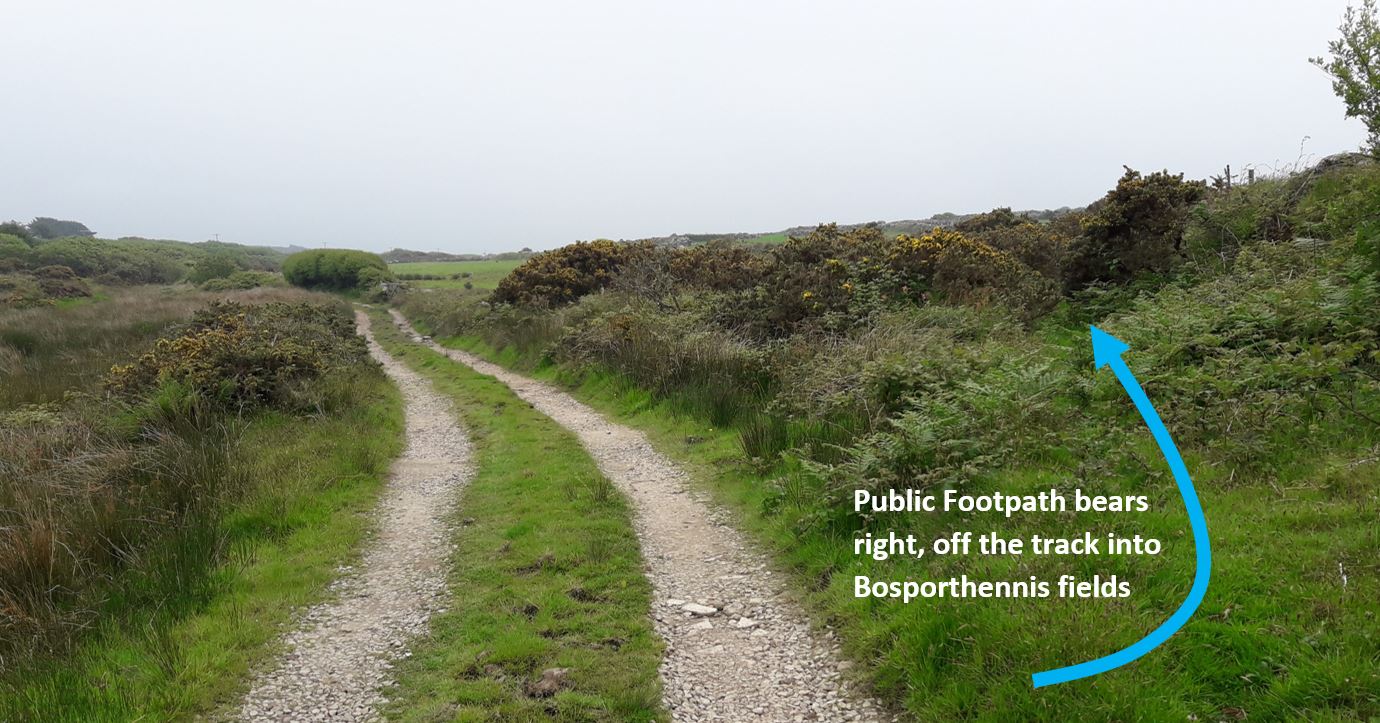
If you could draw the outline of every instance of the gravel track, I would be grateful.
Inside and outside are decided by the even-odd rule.
[[[343,576],[332,585],[333,599],[308,609],[296,629],[283,639],[288,650],[273,668],[257,677],[238,714],[243,720],[354,721],[375,719],[393,661],[407,656],[407,641],[426,630],[430,615],[441,610],[446,589],[445,562],[452,550],[447,519],[459,490],[472,476],[470,447],[448,401],[435,392],[426,381],[384,352],[372,338],[368,316],[356,313],[358,330],[367,338],[370,352],[400,388],[405,404],[407,448],[394,463],[375,515],[377,529],[357,567],[341,569]]]
[[[801,610],[786,596],[785,581],[774,575],[765,557],[728,524],[728,517],[693,493],[685,474],[653,448],[641,432],[611,422],[567,394],[466,353],[441,347],[418,335],[398,311],[390,311],[396,323],[414,339],[483,374],[497,378],[535,408],[576,433],[603,473],[631,499],[647,574],[655,589],[654,624],[668,646],[661,668],[665,701],[675,721],[890,721],[877,705],[850,692],[832,633],[815,633]]]

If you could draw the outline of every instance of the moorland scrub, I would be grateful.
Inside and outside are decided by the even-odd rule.
[[[1188,181],[1178,174],[1126,172],[1108,193],[1082,209],[1038,221],[1002,208],[917,236],[824,226],[776,246],[750,248],[721,242],[682,248],[594,242],[537,254],[487,295],[456,290],[408,294],[399,304],[407,315],[448,342],[571,384],[597,404],[661,430],[666,448],[709,466],[712,483],[787,560],[819,614],[838,625],[851,651],[868,662],[877,691],[921,717],[958,718],[1017,705],[1017,715],[1128,717],[1148,706],[1181,717],[1237,708],[1266,718],[1341,715],[1380,710],[1370,641],[1380,630],[1368,610],[1377,590],[1368,551],[1376,548],[1375,449],[1380,447],[1380,258],[1375,241],[1380,165],[1356,153],[1245,185]],[[1002,521],[1003,533],[1048,535],[1069,526],[1166,540],[1163,554],[1101,568],[1133,582],[1134,596],[1099,607],[1059,601],[891,601],[853,597],[854,577],[1023,579],[1075,571],[1081,563],[1056,558],[868,559],[851,555],[853,538],[894,529],[940,535],[942,520],[853,511],[854,491],[917,488],[1024,494],[1077,485],[1109,495],[1148,495],[1152,512],[1114,521],[1088,513]],[[1093,374],[1089,322],[1130,343],[1136,371],[1190,460],[1213,530],[1219,563],[1200,615],[1158,655],[1085,686],[1061,686],[1032,699],[1026,672],[1115,650],[1145,631],[1180,599],[1192,571],[1192,552],[1175,489],[1114,380]]]

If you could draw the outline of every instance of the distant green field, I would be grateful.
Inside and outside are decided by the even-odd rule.
[[[389,268],[396,274],[418,274],[442,276],[447,277],[440,280],[420,280],[409,282],[417,286],[437,288],[462,288],[466,282],[471,282],[476,289],[494,289],[501,279],[523,261],[518,259],[490,260],[445,262],[415,262],[390,264]],[[452,279],[452,275],[470,273],[469,277]]]

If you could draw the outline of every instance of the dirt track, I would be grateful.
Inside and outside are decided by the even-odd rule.
[[[484,374],[497,378],[539,411],[576,433],[604,474],[632,500],[636,513],[635,524],[646,563],[646,572],[655,589],[654,615],[658,632],[668,643],[661,670],[667,705],[676,721],[875,721],[887,719],[874,704],[850,694],[841,671],[845,667],[829,637],[812,631],[803,612],[786,597],[784,581],[777,579],[762,554],[752,549],[721,513],[694,495],[683,472],[654,449],[641,432],[611,422],[569,395],[466,353],[432,344],[432,348]],[[423,341],[400,313],[392,311],[394,321],[416,341]]]
[[[407,655],[408,640],[425,631],[430,616],[440,608],[446,589],[444,561],[451,552],[450,534],[445,521],[462,485],[472,476],[469,442],[455,420],[451,404],[432,389],[430,384],[385,353],[372,339],[368,316],[356,314],[359,331],[368,338],[370,351],[400,388],[405,402],[407,448],[394,464],[376,514],[377,530],[356,569],[346,571],[333,586],[334,599],[307,610],[297,629],[285,636],[288,651],[272,669],[257,677],[238,714],[245,720],[350,721],[374,719],[382,699],[380,688],[388,682],[392,662]]]

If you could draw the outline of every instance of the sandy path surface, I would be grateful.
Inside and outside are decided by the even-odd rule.
[[[257,677],[238,714],[245,720],[350,721],[375,719],[392,662],[407,655],[407,641],[426,630],[429,617],[442,607],[445,590],[446,561],[452,546],[446,520],[461,487],[472,475],[469,442],[456,422],[450,403],[434,391],[429,383],[386,354],[372,339],[368,316],[357,313],[358,330],[368,338],[370,352],[401,389],[405,403],[407,447],[394,463],[376,513],[377,529],[356,569],[348,569],[332,586],[336,598],[307,610],[297,629],[285,636],[288,651],[273,668]]]
[[[431,343],[430,347],[486,375],[499,379],[535,408],[577,434],[604,474],[632,500],[636,514],[635,524],[645,558],[646,572],[655,589],[654,615],[657,629],[668,645],[661,669],[667,705],[676,721],[888,721],[877,706],[850,693],[841,671],[845,668],[830,637],[813,632],[804,614],[785,596],[785,581],[774,576],[764,556],[749,546],[742,535],[727,524],[727,516],[695,496],[684,473],[656,451],[641,432],[611,422],[562,391],[514,373],[472,355]],[[391,311],[396,323],[416,341],[423,341],[398,311]]]

